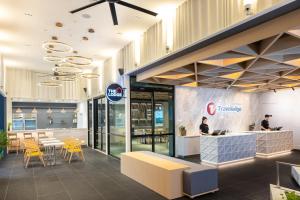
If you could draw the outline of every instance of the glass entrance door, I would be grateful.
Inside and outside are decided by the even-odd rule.
[[[97,122],[96,127],[95,136],[95,148],[100,150],[104,152],[106,152],[106,98],[102,98],[95,99],[95,101],[94,103],[96,108],[96,112],[97,116],[95,116],[95,121]]]
[[[151,151],[167,155],[174,156],[174,101],[173,92],[144,91],[131,91],[131,135],[132,140],[131,145],[132,151]]]

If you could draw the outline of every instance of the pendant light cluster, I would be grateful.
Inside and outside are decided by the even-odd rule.
[[[70,82],[78,80],[80,78],[91,79],[95,79],[99,77],[99,74],[93,73],[85,73],[83,68],[89,67],[93,62],[92,58],[87,57],[79,55],[73,55],[79,53],[73,50],[71,46],[63,42],[57,41],[57,36],[54,41],[52,36],[52,40],[46,42],[42,44],[43,49],[48,53],[44,56],[43,60],[50,63],[52,63],[56,66],[52,69],[54,74],[48,74],[41,77],[47,77],[50,79],[39,82],[39,86],[55,87],[59,87],[63,85],[62,82]],[[54,52],[58,55],[53,55]]]

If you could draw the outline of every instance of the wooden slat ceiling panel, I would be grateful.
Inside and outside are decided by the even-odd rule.
[[[178,85],[194,87],[227,88],[238,89],[245,92],[261,92],[278,89],[300,87],[300,27],[298,27],[252,43],[231,50],[217,55],[213,55],[209,57],[171,71],[166,72],[145,80],[152,82],[164,84]]]

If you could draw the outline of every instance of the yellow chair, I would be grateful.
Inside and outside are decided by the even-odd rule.
[[[85,160],[81,146],[81,142],[77,140],[73,141],[72,141],[67,145],[69,145],[67,149],[67,153],[69,153],[70,154],[69,163],[70,164],[74,153],[78,153],[79,157],[81,157],[81,158],[84,162]]]
[[[25,168],[27,168],[30,160],[33,157],[39,157],[40,161],[43,163],[44,167],[46,166],[44,160],[43,156],[43,152],[41,152],[39,147],[38,144],[31,140],[27,140],[29,141],[24,141],[24,145],[25,149],[24,158]]]
[[[64,156],[65,159],[67,154],[67,149],[68,149],[71,143],[77,141],[73,138],[67,138],[63,140],[64,144],[61,149],[61,150],[60,154]]]

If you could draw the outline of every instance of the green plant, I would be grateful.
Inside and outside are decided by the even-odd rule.
[[[186,130],[184,126],[180,126],[179,129],[179,131],[181,136],[185,136],[186,134]]]
[[[300,200],[300,196],[299,196],[294,192],[285,192],[285,194],[287,198],[287,200]]]
[[[0,149],[4,149],[7,145],[8,144],[8,140],[7,135],[5,131],[1,130],[0,133]]]
[[[3,158],[4,154],[4,150],[8,143],[8,140],[7,135],[5,131],[1,130],[0,133],[0,159]]]

